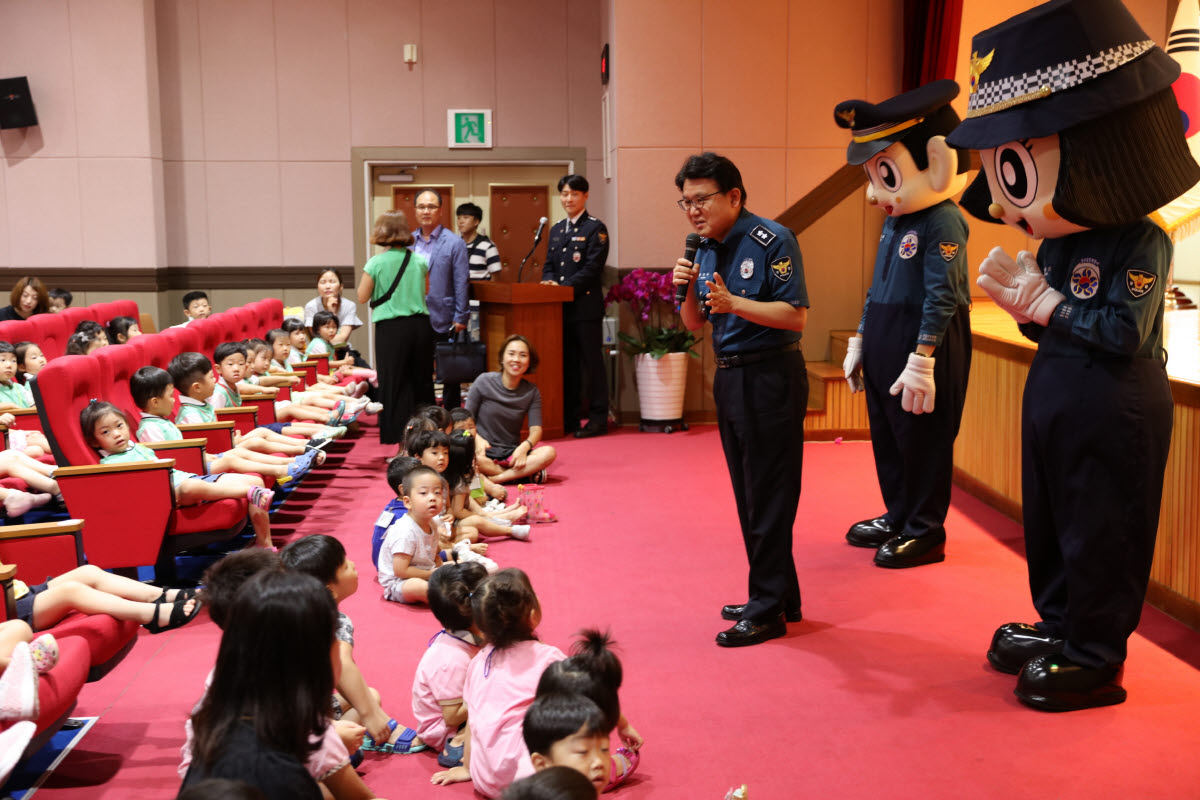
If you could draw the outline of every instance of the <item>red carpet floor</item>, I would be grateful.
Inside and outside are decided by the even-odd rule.
[[[1148,608],[1140,632],[1131,640],[1126,682],[1131,699],[1122,706],[1054,716],[1025,709],[1011,695],[1015,679],[989,670],[982,655],[996,625],[1031,616],[1018,525],[957,490],[947,527],[951,536],[946,563],[903,572],[873,567],[870,551],[848,547],[842,537],[849,523],[882,511],[868,444],[808,444],[795,550],[804,597],[804,621],[790,626],[788,637],[752,648],[725,651],[714,646],[721,604],[744,600],[744,553],[715,428],[668,435],[620,431],[600,439],[562,442],[546,497],[563,521],[536,528],[532,542],[501,542],[489,553],[503,566],[520,566],[530,574],[544,610],[541,638],[565,648],[581,626],[608,626],[620,643],[626,670],[623,710],[646,739],[641,770],[616,796],[646,798],[720,798],[730,786],[748,783],[751,798],[1057,798],[1200,797],[1200,637]],[[217,628],[204,616],[182,630],[142,639],[118,669],[83,692],[77,713],[102,716],[40,795],[90,798],[173,797],[182,726],[216,654]],[[412,672],[436,624],[429,612],[381,601],[369,557],[369,531],[389,492],[383,477],[385,452],[370,430],[298,490],[276,517],[277,534],[329,533],[343,540],[360,568],[361,590],[343,606],[356,623],[358,660],[392,716],[408,721]],[[433,788],[434,757],[425,755],[369,757],[361,774],[382,798],[473,797],[470,784]]]

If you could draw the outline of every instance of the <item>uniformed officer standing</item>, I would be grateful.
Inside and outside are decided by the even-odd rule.
[[[542,284],[571,286],[574,291],[574,300],[563,307],[563,376],[565,429],[580,439],[607,433],[608,389],[602,349],[602,322],[604,311],[601,278],[609,247],[606,225],[586,212],[589,183],[582,175],[569,174],[559,180],[558,188],[567,219],[556,223],[550,230],[547,259],[543,267]],[[587,423],[580,429],[582,387],[586,377],[587,391]]]
[[[849,99],[835,107],[835,120],[853,133],[846,160],[864,166],[870,180],[869,199],[888,216],[880,237],[873,278],[856,336],[851,339],[843,368],[852,391],[865,389],[877,477],[886,508],[885,515],[853,524],[845,538],[854,546],[876,548],[875,565],[900,569],[943,561],[946,536],[944,525],[950,503],[953,472],[953,449],[964,405],[971,360],[970,295],[966,263],[967,223],[951,198],[966,186],[970,151],[951,149],[943,140],[960,122],[950,103],[960,92],[956,82],[942,79],[876,104]]]
[[[739,170],[729,159],[710,152],[689,157],[674,180],[683,197],[678,203],[702,238],[695,265],[681,258],[674,269],[674,284],[689,286],[690,297],[681,305],[681,319],[690,330],[698,329],[709,318],[713,324],[712,338],[718,368],[713,387],[721,439],[735,497],[749,566],[747,602],[723,607],[722,617],[737,624],[717,635],[717,645],[729,647],[752,645],[786,634],[786,621],[801,620],[801,596],[792,553],[792,535],[801,489],[804,420],[808,394],[807,370],[798,344],[807,320],[808,301],[799,247],[790,229],[746,211],[746,193]]]

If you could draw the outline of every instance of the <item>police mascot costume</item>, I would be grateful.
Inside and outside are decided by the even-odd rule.
[[[851,338],[843,369],[852,392],[865,390],[876,470],[887,513],[852,525],[846,537],[850,545],[878,548],[873,561],[881,567],[903,568],[944,561],[946,535],[944,524],[950,501],[954,443],[961,419],[971,359],[969,275],[966,264],[967,223],[951,198],[966,187],[969,151],[950,148],[944,139],[961,121],[949,104],[959,93],[956,82],[943,79],[877,104],[849,99],[835,107],[835,122],[851,131],[847,162],[863,165],[869,178],[868,199],[887,214],[857,335]]]
[[[1164,286],[1172,256],[1171,240],[1145,216],[1200,181],[1200,170],[1189,154],[1171,85],[1181,70],[1138,25],[1118,0],[1052,0],[974,36],[971,49],[971,85],[966,120],[947,139],[954,146],[980,150],[983,170],[961,198],[964,209],[981,220],[1007,223],[1044,242],[1036,255],[993,249],[980,266],[978,284],[1019,323],[1022,334],[1039,344],[1025,386],[1022,413],[1022,478],[1024,529],[1031,594],[1040,621],[1002,625],[996,632],[987,659],[999,671],[1019,675],[1015,692],[1022,703],[1045,710],[1065,711],[1124,702],[1122,677],[1128,639],[1138,622],[1150,573],[1172,422],[1172,405],[1163,345]]]

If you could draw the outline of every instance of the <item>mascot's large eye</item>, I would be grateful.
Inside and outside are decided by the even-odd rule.
[[[889,157],[883,156],[876,162],[876,168],[882,188],[890,192],[894,192],[899,189],[902,183],[903,179],[902,175],[895,161]]]
[[[1037,169],[1029,149],[1020,142],[1013,142],[998,147],[995,152],[994,163],[997,181],[1006,198],[1016,207],[1025,208],[1033,202],[1037,193]]]

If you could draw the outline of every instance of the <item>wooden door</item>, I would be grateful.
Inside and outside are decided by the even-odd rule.
[[[500,253],[502,269],[493,277],[493,281],[516,282],[521,261],[532,245],[541,217],[549,217],[549,185],[489,185],[490,213],[489,232]],[[550,223],[548,221],[542,240],[524,268],[523,282],[537,282],[541,280],[542,267],[545,261]]]
[[[409,223],[410,229],[415,233],[418,227],[415,214],[415,199],[423,190],[432,189],[441,194],[442,202],[440,221],[441,225],[450,231],[456,232],[456,218],[454,214],[456,206],[454,195],[454,184],[442,185],[427,184],[420,185],[392,186],[393,210],[400,210],[404,212]]]

